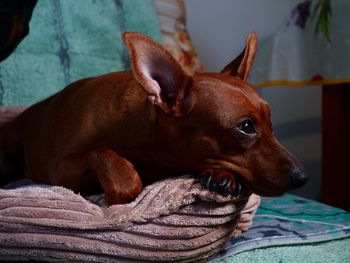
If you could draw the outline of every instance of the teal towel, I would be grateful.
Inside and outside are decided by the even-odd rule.
[[[294,195],[286,194],[282,196],[273,198],[262,197],[260,205],[253,220],[253,224],[250,229],[241,235],[230,240],[225,247],[212,262],[248,263],[257,262],[279,263],[286,262],[290,263],[309,262],[350,262],[350,249],[345,250],[344,247],[350,247],[350,215],[347,211],[300,197]]]
[[[229,256],[219,260],[213,261],[211,263],[304,263],[328,263],[332,262],[337,263],[350,263],[350,238],[345,238],[345,239],[329,241],[320,243],[299,245],[292,245],[264,248],[243,252],[239,254]]]
[[[128,55],[122,40],[122,33],[126,31],[136,31],[146,34],[160,42],[161,37],[156,15],[152,0],[66,0],[62,1],[50,0],[39,0],[34,10],[32,19],[30,23],[30,33],[22,42],[15,51],[8,59],[0,63],[0,105],[31,105],[57,92],[70,83],[82,78],[99,75],[113,71],[117,71],[129,69]]]

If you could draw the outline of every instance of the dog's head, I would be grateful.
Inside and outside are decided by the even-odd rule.
[[[246,83],[257,49],[257,39],[255,33],[248,34],[246,46],[242,53],[219,73],[205,73],[192,76],[187,75],[173,57],[158,44],[149,38],[137,33],[125,33],[123,37],[130,54],[133,74],[136,79],[148,94],[150,102],[158,108],[158,118],[156,134],[159,154],[155,157],[166,166],[186,172],[197,172],[210,168],[222,169],[238,176],[239,180],[250,190],[261,195],[277,195],[302,185],[306,182],[307,178],[296,158],[281,146],[274,137],[270,117],[270,110],[268,105],[250,85]]]

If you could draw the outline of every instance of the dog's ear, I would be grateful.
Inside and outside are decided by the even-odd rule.
[[[227,74],[238,77],[244,81],[248,80],[247,79],[253,64],[257,49],[258,44],[258,40],[256,34],[253,32],[247,36],[246,42],[246,46],[245,48],[240,55],[224,68],[220,73]]]
[[[192,98],[191,90],[193,82],[191,77],[186,74],[176,60],[160,45],[147,36],[134,32],[127,32],[123,34],[124,43],[125,42],[130,56],[133,75],[136,79],[146,91],[152,104],[157,105],[162,108],[164,112],[172,114],[176,116],[182,116],[191,110]]]

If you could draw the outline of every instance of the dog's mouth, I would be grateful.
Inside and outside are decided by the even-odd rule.
[[[241,175],[237,173],[223,169],[206,169],[199,173],[199,181],[202,186],[203,187],[211,191],[217,192],[223,195],[231,195],[235,197],[242,196],[245,192],[250,192],[246,186],[243,180]]]

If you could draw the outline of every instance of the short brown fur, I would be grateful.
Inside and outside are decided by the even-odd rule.
[[[249,191],[264,195],[276,195],[291,189],[288,177],[291,171],[301,171],[301,167],[295,158],[280,145],[273,136],[268,105],[245,81],[253,64],[257,46],[257,39],[254,32],[247,37],[247,47],[240,57],[227,66],[222,73],[205,73],[192,76],[187,75],[178,64],[163,48],[148,37],[135,33],[125,33],[124,38],[132,61],[132,72],[119,72],[77,81],[53,96],[31,107],[3,129],[0,141],[2,163],[20,166],[27,176],[31,177],[35,182],[61,185],[82,193],[91,193],[99,182],[106,194],[106,199],[109,204],[130,202],[142,191],[142,184],[147,184],[166,177],[218,169],[217,176],[220,180],[227,177],[231,180],[239,178]],[[246,134],[240,130],[241,123],[248,119],[253,123],[256,131],[254,135]],[[0,177],[3,183],[12,179],[11,169],[7,169]]]

